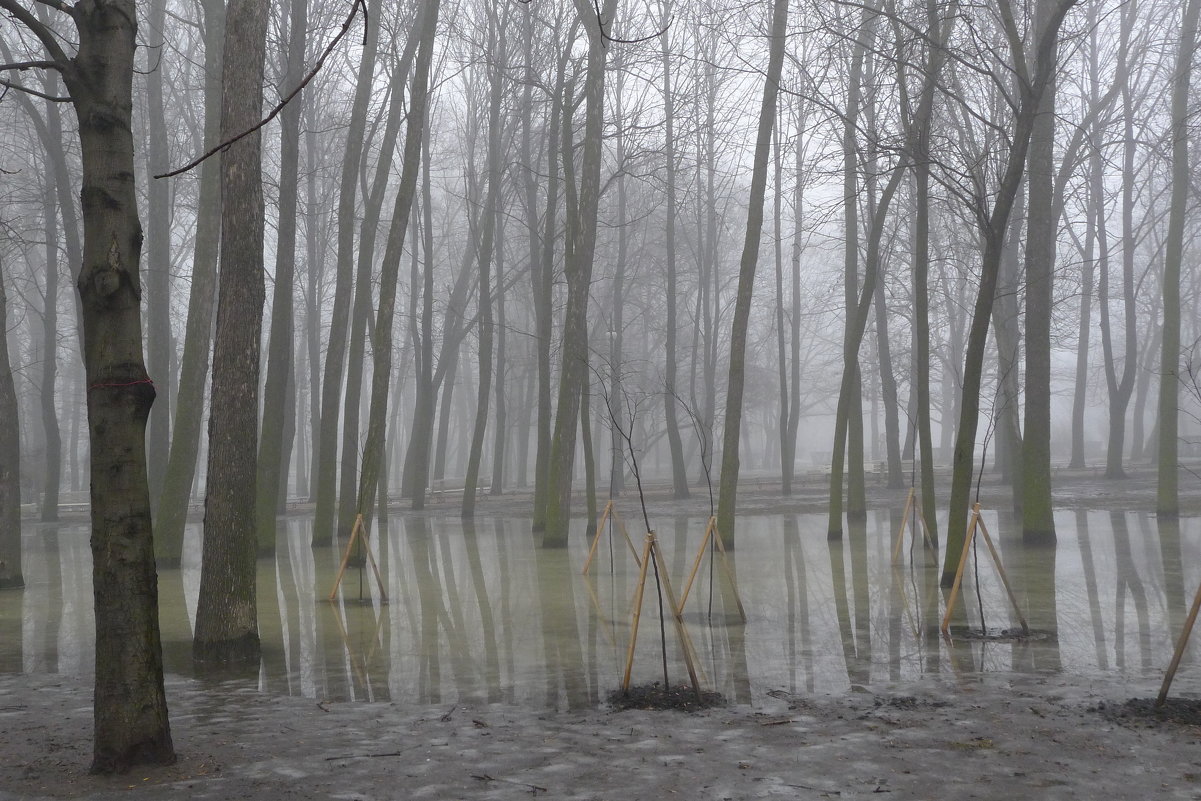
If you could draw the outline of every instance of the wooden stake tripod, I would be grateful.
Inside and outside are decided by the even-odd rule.
[[[904,540],[905,533],[912,512],[916,513],[915,529],[920,525],[925,546],[937,553],[937,549],[930,536],[928,525],[920,508],[915,503],[915,488],[910,487],[904,508],[901,525],[895,538],[892,556],[892,563],[896,564],[899,562]]]
[[[344,551],[339,569],[333,586],[327,600],[333,603],[350,559],[351,554],[357,540],[361,539],[364,551],[374,573],[382,603],[387,603],[388,599],[384,584],[379,569],[369,546],[362,514],[357,514],[350,538]]]
[[[940,630],[944,637],[950,640],[949,628],[950,620],[960,588],[965,568],[967,557],[978,531],[982,534],[1001,581],[1018,616],[1024,634],[1029,634],[1029,627],[1010,585],[1002,563],[982,518],[978,501],[973,506],[972,515],[948,601],[944,617],[940,626]]]
[[[717,520],[715,516],[711,516],[708,521],[703,539],[697,552],[690,575],[687,580],[676,611],[678,615],[682,613],[703,558],[705,551],[711,540],[716,546],[721,559],[721,563],[733,590],[735,600],[742,622],[747,622],[747,616],[741,601],[733,571],[729,563],[724,544],[717,526]]]
[[[614,504],[614,500],[609,500],[602,513],[594,536],[592,541],[587,559],[582,570],[582,575],[587,575],[598,548],[599,542],[607,524],[611,519],[615,521],[621,532],[637,565],[642,566],[638,553]]]
[[[623,681],[621,687],[623,693],[629,690],[645,588],[648,566],[653,559],[669,603],[676,632],[682,650],[692,687],[698,699],[702,698],[693,655],[693,647],[680,614],[665,563],[658,546],[655,535],[652,530],[646,534],[645,542],[640,562],[640,572],[633,605],[631,632]]]

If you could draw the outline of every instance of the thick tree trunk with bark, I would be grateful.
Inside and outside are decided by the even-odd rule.
[[[84,224],[83,262],[78,281],[81,303],[91,459],[91,492],[94,614],[96,623],[93,772],[123,771],[136,764],[174,762],[164,689],[145,447],[145,430],[155,391],[145,369],[142,348],[139,265],[142,237],[135,194],[132,128],[132,82],[136,36],[136,11],[131,0],[112,0],[108,3],[76,6],[72,14],[78,33],[78,53],[69,61],[61,52],[50,52],[62,72],[78,117],[83,173],[81,196]],[[12,13],[15,5],[5,1],[2,5]]]
[[[255,531],[260,344],[264,286],[263,250],[264,212],[261,167],[261,135],[258,131],[234,141],[225,151],[222,163],[222,220],[220,280],[210,406],[208,468],[201,581],[192,651],[196,660],[218,662],[258,660],[260,653],[256,606],[256,535]],[[222,140],[229,140],[253,126],[260,118],[268,6],[266,0],[232,0],[229,6],[224,53],[222,125]]]

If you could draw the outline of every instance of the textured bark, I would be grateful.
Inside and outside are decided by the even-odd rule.
[[[8,348],[7,298],[3,270],[0,268],[0,590],[24,587],[22,566],[20,488],[20,433],[18,406]]]
[[[209,372],[213,317],[215,309],[218,247],[221,210],[220,155],[215,155],[200,166],[199,205],[192,268],[192,282],[169,457],[155,514],[155,553],[158,564],[163,567],[179,567],[183,537],[198,459],[205,404],[204,395]],[[204,0],[205,39],[204,144],[206,149],[220,142],[221,77],[225,16],[224,4],[219,0]]]
[[[70,59],[61,52],[54,36],[13,0],[0,0],[0,6],[23,24],[35,30],[64,79],[78,118],[83,174],[81,197],[84,223],[84,244],[78,284],[83,322],[82,341],[86,374],[91,462],[91,493],[94,614],[96,623],[93,771],[108,773],[143,763],[170,763],[174,759],[164,691],[145,449],[145,427],[155,392],[145,369],[142,351],[139,262],[143,237],[136,204],[132,127],[132,82],[136,36],[136,10],[129,0],[73,6],[79,51]]]
[[[769,57],[759,114],[745,239],[740,265],[738,286],[731,331],[729,367],[718,508],[718,527],[729,548],[734,547],[738,476],[740,467],[739,448],[745,376],[745,357],[747,333],[762,227],[767,175],[783,57],[788,13],[788,0],[774,0],[770,33]]]
[[[201,579],[193,642],[193,658],[209,662],[257,661],[260,655],[256,602],[256,534],[255,530],[260,350],[262,311],[265,298],[263,254],[264,208],[261,167],[261,133],[257,131],[234,142],[225,150],[222,163],[222,213],[220,278],[210,406],[208,464]],[[232,0],[228,7],[223,72],[222,139],[229,139],[249,129],[261,116],[268,3],[264,0]]]

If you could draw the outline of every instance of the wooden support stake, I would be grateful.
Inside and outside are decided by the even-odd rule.
[[[588,575],[592,562],[598,549],[599,542],[607,522],[611,532],[615,521],[623,535],[636,564],[641,565],[638,553],[612,500],[608,500],[601,516],[590,547],[589,553],[582,570],[582,575]]]
[[[892,558],[892,563],[896,564],[899,562],[904,539],[904,535],[908,522],[910,513],[915,497],[915,489],[910,487],[904,507],[901,524],[895,537]]]
[[[656,542],[652,538],[651,545],[651,550],[669,602],[669,607],[673,612],[673,620],[693,689],[699,703],[703,700],[697,675],[692,643],[687,633],[679,607],[676,600],[665,561]]]
[[[589,552],[582,570],[582,575],[587,575],[598,548],[599,543],[613,507],[613,501],[609,500],[606,504],[603,510],[590,546]]]
[[[1008,580],[1007,574],[982,517],[978,524],[978,529],[982,534],[988,549],[1010,601],[1019,619],[1024,634],[1029,635],[1029,627],[1021,608]],[[977,515],[979,514],[977,505]]]
[[[635,592],[630,638],[622,687],[622,692],[628,692],[630,684],[634,657],[639,626],[648,565],[651,557],[651,549],[654,538],[653,533],[648,533],[646,539],[640,565],[639,577]]]
[[[733,569],[729,562],[717,524],[716,516],[711,516],[706,527],[705,533],[694,560],[693,566],[686,583],[678,605],[675,609],[678,615],[682,613],[700,566],[707,546],[712,539],[717,548],[725,572],[733,590],[737,608],[742,622],[746,623],[747,617],[739,593]]]
[[[1007,575],[997,552],[981,516],[980,503],[974,504],[968,532],[963,548],[944,616],[940,628],[941,633],[950,641],[949,623],[960,588],[968,554],[978,530],[983,531],[983,535],[991,557],[997,569],[1000,578],[1008,594],[1009,599],[1018,615],[1024,633],[1029,633],[1028,625],[1008,581]]]
[[[1162,707],[1166,701],[1170,687],[1181,661],[1201,606],[1201,586],[1199,586],[1180,636],[1172,659],[1167,670],[1160,692],[1155,703],[1155,707]]]
[[[382,577],[369,545],[362,514],[357,514],[350,538],[344,551],[338,572],[333,586],[327,600],[333,602],[344,576],[355,542],[361,537],[366,557],[373,569],[382,603],[387,603],[388,599]]]
[[[938,551],[931,538],[929,528],[922,511],[916,502],[916,488],[910,487],[902,516],[902,522],[895,539],[892,560],[894,564],[899,563],[905,533],[911,513],[915,515],[917,519],[914,525],[914,529],[921,528],[924,543],[927,548],[933,551]]]

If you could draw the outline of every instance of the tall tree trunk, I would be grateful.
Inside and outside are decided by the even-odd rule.
[[[738,287],[731,332],[729,367],[718,507],[718,526],[729,547],[734,547],[738,476],[740,467],[739,450],[745,377],[745,358],[747,333],[762,227],[767,175],[787,26],[788,0],[774,0],[770,33],[769,57],[759,115],[745,239],[740,265]]]
[[[256,492],[261,322],[265,293],[263,255],[264,216],[260,130],[234,141],[224,152],[222,164],[222,216],[219,291],[210,406],[208,463],[201,579],[193,641],[193,658],[210,662],[257,661],[260,655],[256,606]],[[261,117],[268,5],[266,0],[230,0],[224,50],[222,136],[226,141],[250,129]]]
[[[503,97],[503,74],[507,67],[507,42],[501,20],[497,19],[495,7],[489,5],[489,52],[494,55],[490,62],[490,75],[487,158],[488,186],[481,219],[482,230],[478,248],[478,333],[478,361],[479,377],[475,418],[468,457],[461,511],[462,518],[473,518],[492,390],[494,333],[491,264],[494,256],[497,221],[500,210],[503,171],[501,167],[501,108]]]
[[[78,51],[73,59],[52,52],[69,91],[78,117],[83,172],[81,196],[84,225],[83,260],[78,282],[83,322],[82,342],[88,387],[94,612],[96,620],[93,772],[124,771],[134,764],[174,762],[164,689],[144,433],[155,391],[145,369],[142,350],[139,267],[142,233],[137,211],[132,123],[132,83],[136,37],[136,10],[131,0],[113,0],[107,3],[74,7],[72,14],[78,33]],[[12,13],[15,6],[5,0],[2,5]]]
[[[545,212],[543,220],[542,255],[538,269],[532,272],[536,332],[538,373],[537,434],[532,528],[534,532],[544,531],[546,525],[550,483],[549,469],[552,444],[552,427],[553,423],[551,354],[554,316],[552,307],[560,175],[560,152],[558,147],[565,108],[564,97],[569,48],[565,48],[558,62],[546,139],[547,168]],[[574,38],[577,23],[572,27],[569,39]]]
[[[178,567],[181,559],[184,532],[197,464],[204,411],[204,395],[209,372],[213,316],[215,310],[218,246],[221,218],[220,154],[205,161],[200,167],[199,198],[192,269],[192,283],[176,403],[170,454],[156,511],[154,544],[157,563],[163,567]],[[206,150],[220,142],[222,87],[222,49],[225,25],[225,9],[221,0],[203,0],[205,26],[204,145]]]
[[[422,156],[422,192],[421,209],[424,218],[422,246],[425,267],[418,273],[418,260],[415,255],[411,282],[413,299],[411,306],[414,312],[411,325],[416,346],[417,374],[415,388],[412,434],[406,451],[402,476],[402,496],[411,500],[413,510],[424,509],[429,479],[430,458],[435,418],[437,387],[434,381],[433,358],[433,252],[434,248],[432,202],[429,155],[430,135],[427,127],[423,133]],[[419,283],[421,302],[420,317],[415,312]]]
[[[1178,481],[1178,436],[1181,322],[1180,287],[1184,237],[1190,190],[1189,134],[1189,95],[1201,0],[1188,0],[1181,18],[1180,37],[1172,81],[1171,127],[1171,198],[1164,260],[1163,291],[1163,322],[1158,413],[1158,464],[1157,513],[1162,518],[1173,518],[1179,515]]]
[[[599,16],[585,0],[575,0],[576,11],[585,21],[589,44],[584,90],[585,104],[584,141],[577,204],[568,203],[568,250],[565,260],[568,289],[563,331],[561,368],[554,429],[548,467],[544,547],[566,547],[570,515],[570,501],[581,396],[587,380],[587,311],[597,230],[597,215],[601,186],[601,175],[605,65],[608,47],[602,27],[612,24],[617,0],[606,0]],[[565,160],[573,157],[571,148],[566,148]],[[565,119],[564,127],[571,130]]]
[[[666,321],[665,384],[664,400],[667,432],[672,465],[673,497],[680,500],[689,497],[688,479],[678,421],[677,317],[676,218],[677,201],[676,194],[676,172],[675,101],[671,70],[672,62],[669,46],[671,0],[664,0],[662,11],[663,28],[660,37],[663,84],[665,135],[666,224],[665,235],[666,259]]]
[[[170,417],[172,409],[172,383],[169,376],[173,348],[170,314],[170,300],[172,204],[168,181],[152,179],[148,188],[147,262],[145,271],[147,323],[146,342],[148,371],[156,381],[156,400],[150,415],[148,429],[148,468],[151,498],[156,502],[161,492],[170,449]],[[150,43],[146,50],[148,63],[146,77],[149,175],[161,174],[167,170],[169,158],[164,96],[164,73],[169,60],[163,58],[165,43],[163,35],[166,17],[166,0],[152,0],[149,5],[148,23]]]
[[[42,360],[39,392],[44,448],[44,474],[40,513],[42,522],[57,521],[61,470],[61,436],[57,413],[56,389],[58,368],[58,333],[59,232],[56,194],[53,187],[57,180],[47,153],[47,171],[43,193],[45,244],[45,278],[42,323]],[[55,80],[50,87],[58,85]]]
[[[256,514],[257,550],[261,556],[275,554],[277,511],[282,493],[281,474],[285,483],[291,449],[291,438],[284,435],[289,419],[294,421],[293,358],[294,301],[299,183],[300,126],[304,100],[303,94],[285,106],[280,116],[281,151],[276,261],[266,379],[263,390],[262,430],[258,449]],[[284,76],[284,91],[291,91],[303,78],[309,0],[291,0],[288,46]]]
[[[1026,318],[1024,434],[1022,442],[1022,538],[1027,544],[1052,544],[1056,540],[1051,493],[1051,330],[1054,272],[1058,223],[1053,214],[1056,81],[1053,75],[1048,81],[1034,119],[1028,156],[1028,189],[1029,193],[1025,268]],[[1036,30],[1042,29],[1053,10],[1053,0],[1039,0],[1035,13]],[[1057,40],[1051,58],[1057,60]]]
[[[844,313],[843,375],[837,406],[831,468],[827,536],[833,540],[842,538],[844,503],[843,491],[844,470],[848,453],[852,462],[848,477],[849,483],[862,482],[862,407],[860,367],[858,361],[859,339],[853,332],[856,326],[856,308],[859,303],[859,226],[858,137],[860,109],[862,100],[864,63],[873,33],[872,29],[876,14],[875,6],[862,8],[856,30],[848,80],[848,96],[842,122],[842,174]],[[851,500],[852,512],[857,503]]]
[[[428,109],[429,75],[439,8],[439,0],[431,0],[420,11],[414,35],[420,41],[410,95],[408,117],[402,159],[402,171],[381,269],[380,295],[374,337],[374,360],[367,436],[364,449],[357,512],[369,521],[383,468],[389,388],[391,377],[392,344],[395,304],[400,264],[420,170]]]
[[[368,328],[372,314],[372,277],[380,220],[404,107],[400,101],[416,50],[419,36],[409,36],[398,63],[393,66],[390,93],[392,101],[389,105],[383,135],[379,145],[374,178],[369,188],[363,178],[365,207],[358,242],[354,256],[357,264],[354,286],[342,421],[342,446],[337,498],[337,535],[341,537],[349,536],[359,505],[358,501],[362,488],[358,485],[362,431],[360,417],[363,406],[363,380],[365,368]],[[367,172],[365,163],[362,172]]]
[[[0,590],[24,587],[21,542],[20,449],[20,424],[17,399],[9,354],[6,287],[3,270],[0,268]]]
[[[360,165],[362,161],[369,101],[373,86],[380,20],[380,3],[376,0],[370,6],[367,16],[367,31],[358,66],[356,87],[341,168],[337,214],[337,259],[334,296],[322,381],[320,433],[315,452],[316,500],[312,542],[314,547],[327,545],[332,541],[337,499],[338,436],[345,362],[355,261],[356,200]]]
[[[1096,214],[1100,219],[1097,230],[1101,245],[1100,316],[1105,373],[1109,400],[1109,430],[1105,474],[1108,479],[1126,478],[1123,462],[1127,413],[1130,399],[1134,389],[1138,357],[1136,308],[1135,265],[1136,235],[1134,223],[1136,204],[1133,179],[1124,181],[1122,187],[1122,293],[1125,331],[1121,375],[1117,374],[1109,307],[1109,273],[1108,240],[1103,211],[1103,168],[1099,154],[1093,158],[1092,178],[1095,182]],[[1123,126],[1123,169],[1125,175],[1133,177],[1139,144],[1135,134],[1135,104],[1131,82],[1129,42],[1133,25],[1135,7],[1133,3],[1124,9],[1115,82],[1121,86]]]
[[[966,536],[970,491],[975,465],[975,446],[978,427],[983,358],[1009,217],[1021,185],[1034,119],[1041,105],[1042,94],[1057,67],[1055,54],[1060,25],[1075,0],[1058,0],[1057,5],[1044,18],[1044,23],[1035,33],[1035,48],[1032,68],[1027,68],[1014,21],[1006,5],[1001,9],[1013,49],[1013,65],[1020,73],[1017,102],[1010,145],[1001,179],[988,207],[983,197],[975,214],[984,248],[981,265],[981,281],[973,308],[964,360],[959,421],[955,440],[947,540],[941,582],[946,587],[952,583]]]

